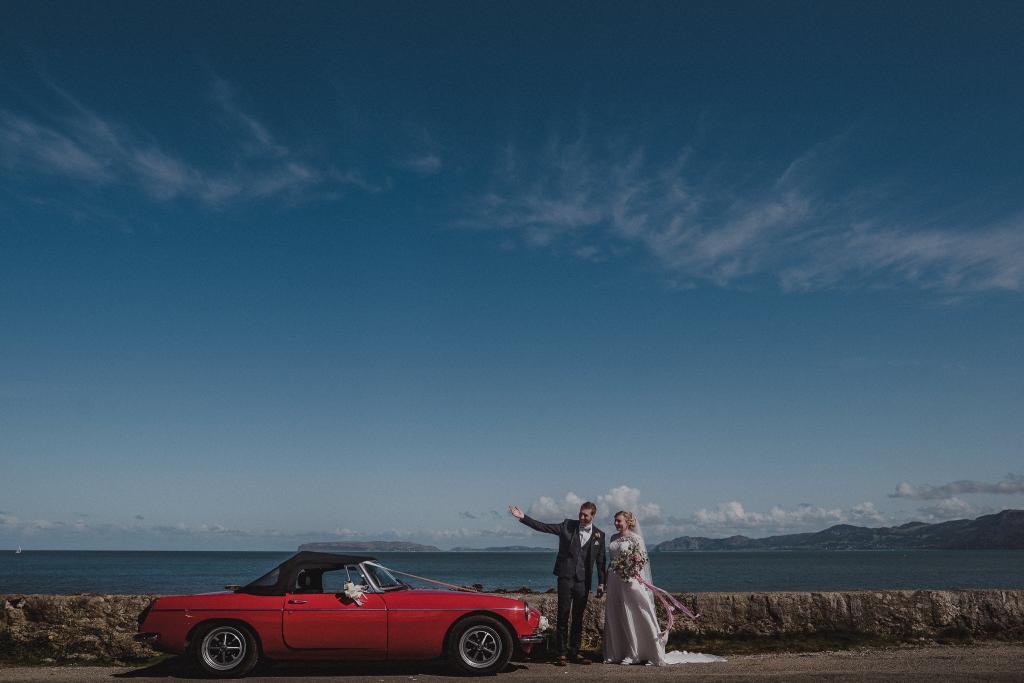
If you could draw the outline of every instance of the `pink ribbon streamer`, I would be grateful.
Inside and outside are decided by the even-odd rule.
[[[690,618],[696,620],[700,615],[692,612],[667,591],[657,587],[640,576],[635,578],[649,589],[662,603],[667,616],[667,624],[665,629],[659,636],[663,642],[667,640],[669,634],[674,624],[674,611],[677,609]]]

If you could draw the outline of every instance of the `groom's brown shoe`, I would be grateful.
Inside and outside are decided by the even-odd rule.
[[[592,664],[591,660],[582,656],[577,654],[572,661],[577,664],[582,665],[588,665]]]
[[[567,666],[567,656],[563,655],[556,658],[552,663],[556,666]]]

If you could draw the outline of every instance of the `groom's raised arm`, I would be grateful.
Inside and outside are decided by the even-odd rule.
[[[537,531],[558,535],[561,534],[562,524],[554,524],[544,523],[533,519],[526,515],[516,506],[510,504],[509,509],[510,513],[522,523]]]

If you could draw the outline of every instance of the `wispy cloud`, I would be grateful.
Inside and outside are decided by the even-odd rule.
[[[555,140],[538,150],[507,146],[496,164],[489,188],[471,201],[464,224],[479,229],[499,229],[518,235],[525,246],[555,249],[589,260],[599,260],[638,250],[653,258],[673,282],[685,287],[701,281],[724,287],[747,286],[761,278],[770,278],[784,290],[803,291],[825,288],[912,287],[956,294],[995,290],[1024,291],[1024,213],[989,222],[966,225],[944,218],[941,211],[910,221],[883,207],[886,197],[853,188],[843,191],[827,190],[819,176],[836,173],[836,160],[852,142],[846,133],[814,147],[778,171],[753,177],[749,171],[729,170],[725,161],[716,168],[698,167],[691,149],[683,149],[673,161],[653,161],[647,147],[611,147],[588,143],[584,136],[568,142]]]
[[[222,536],[249,537],[254,535],[255,532],[232,528],[216,523],[208,523],[192,524],[178,523],[173,525],[157,525],[150,527],[147,531],[161,535],[197,537],[204,536]]]
[[[234,202],[275,198],[297,199],[331,196],[346,186],[376,192],[381,188],[365,180],[357,170],[338,170],[304,158],[277,140],[268,127],[240,106],[236,92],[225,80],[214,79],[213,100],[221,113],[228,146],[236,151],[217,168],[201,165],[173,152],[147,131],[98,114],[58,87],[51,86],[58,102],[49,113],[32,116],[0,108],[0,167],[12,174],[27,176],[45,174],[96,187],[132,187],[161,203],[185,197],[211,207],[222,207]]]
[[[400,164],[404,167],[416,173],[423,175],[433,175],[441,171],[443,164],[441,157],[436,154],[427,154],[406,159]]]
[[[378,193],[390,189],[392,185],[391,178],[386,178],[380,183],[372,182],[365,177],[362,173],[353,170],[343,171],[335,170],[331,172],[331,178],[342,185],[351,185],[370,193]]]
[[[807,290],[841,285],[852,277],[866,278],[881,286],[903,283],[942,292],[970,293],[988,290],[1021,291],[1024,287],[1024,215],[1017,215],[999,223],[976,226],[957,226],[942,230],[893,227],[878,220],[848,226],[836,233],[813,237],[807,243],[816,255],[802,263],[785,267],[780,274],[781,284],[790,289]]]
[[[468,520],[485,521],[506,520],[510,517],[507,511],[501,512],[492,509],[490,510],[476,512],[474,511],[459,511],[457,514],[459,518]]]
[[[66,528],[70,526],[69,524],[62,522],[55,522],[44,519],[34,519],[26,527],[30,532],[34,530],[44,530],[58,528]]]
[[[893,498],[905,498],[917,500],[928,500],[949,499],[956,495],[969,494],[984,494],[1015,495],[1024,494],[1024,474],[1009,473],[1003,480],[993,483],[970,480],[960,480],[937,486],[917,486],[905,481],[898,484],[894,493],[889,495]]]
[[[254,156],[288,157],[291,151],[286,146],[279,144],[266,126],[241,108],[237,103],[236,90],[230,83],[216,76],[213,82],[213,98],[231,123],[236,124],[248,136],[242,136],[248,138],[244,143],[246,150]]]

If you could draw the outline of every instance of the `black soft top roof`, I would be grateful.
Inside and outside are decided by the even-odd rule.
[[[263,576],[240,588],[238,592],[262,595],[283,595],[291,588],[295,586],[295,581],[299,572],[306,569],[332,570],[368,561],[376,561],[375,557],[367,556],[341,554],[328,552],[300,551]]]

